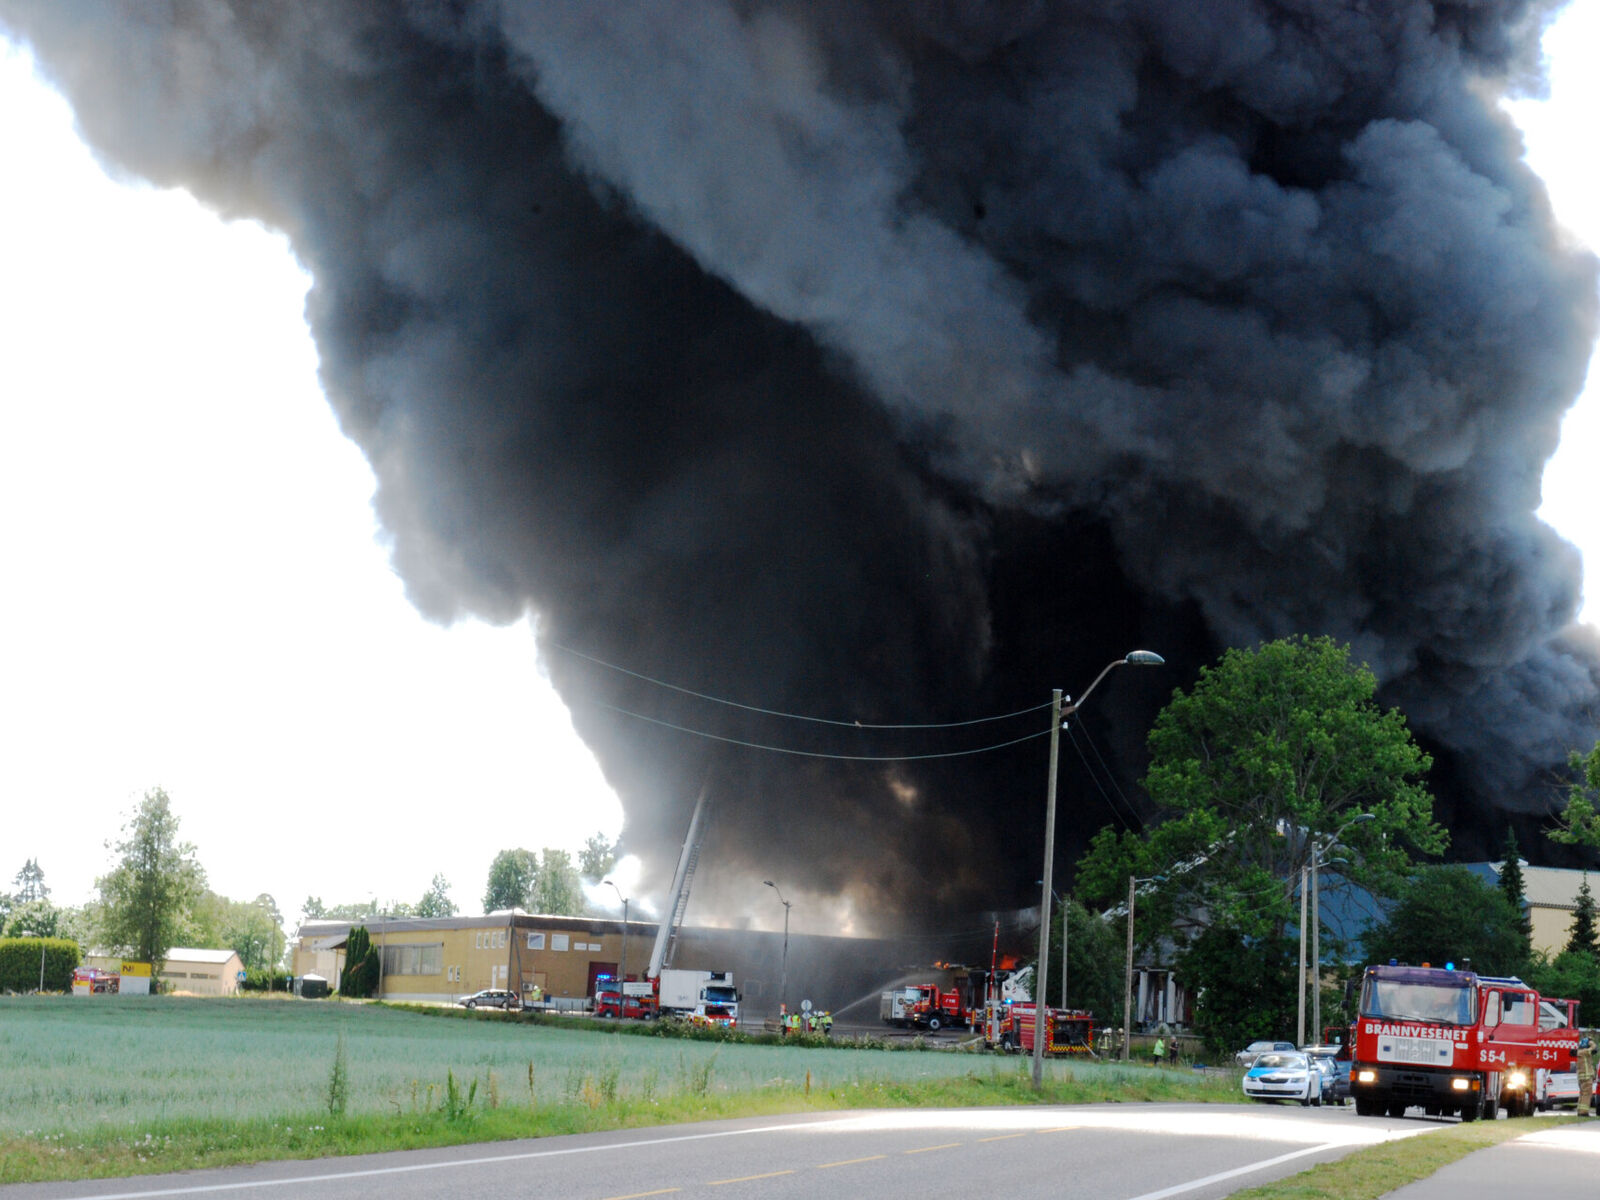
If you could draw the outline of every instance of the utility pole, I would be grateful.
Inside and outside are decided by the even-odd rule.
[[[1297,1046],[1305,1044],[1306,953],[1308,868],[1303,866],[1300,871],[1300,927],[1297,1002]]]
[[[1321,971],[1320,948],[1320,886],[1318,869],[1321,864],[1314,855],[1310,869],[1311,887],[1311,925],[1312,947],[1311,955],[1312,1019],[1312,1040],[1320,1045],[1323,1039],[1320,1009],[1320,981]]]
[[[1134,943],[1135,877],[1130,874],[1127,910],[1123,1038],[1121,1061],[1128,1061],[1130,1057],[1132,992]]]
[[[1039,952],[1035,989],[1034,1038],[1032,1060],[1032,1084],[1035,1091],[1042,1089],[1042,1066],[1047,1016],[1046,1010],[1047,1002],[1048,948],[1055,832],[1059,745],[1059,734],[1062,722],[1062,690],[1058,688],[1052,691],[1052,718],[1049,759],[1047,803],[1041,890]]]

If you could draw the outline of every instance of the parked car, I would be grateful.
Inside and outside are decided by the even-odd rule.
[[[1325,1068],[1324,1097],[1327,1102],[1342,1104],[1350,1097],[1350,1074],[1352,1063],[1348,1056],[1341,1056],[1342,1047],[1337,1045],[1312,1045],[1301,1048],[1317,1065]]]
[[[1578,1097],[1578,1084],[1576,1071],[1549,1071],[1540,1073],[1536,1103],[1540,1111],[1549,1111],[1556,1106],[1576,1108]]]
[[[521,998],[514,992],[501,989],[484,989],[470,995],[459,998],[457,1003],[469,1009],[481,1007],[496,1007],[506,1010],[521,1009]]]
[[[1322,1104],[1324,1073],[1303,1051],[1268,1051],[1260,1054],[1244,1076],[1242,1086],[1245,1096],[1261,1100],[1295,1099],[1304,1106]]]
[[[1239,1066],[1247,1068],[1253,1065],[1257,1057],[1261,1054],[1269,1051],[1280,1052],[1297,1050],[1294,1043],[1286,1041],[1255,1041],[1235,1055],[1236,1061]]]

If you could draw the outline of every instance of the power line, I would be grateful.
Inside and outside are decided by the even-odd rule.
[[[1077,741],[1072,725],[1068,723],[1067,730],[1069,739],[1076,750],[1090,779],[1100,793],[1115,817],[1120,821],[1129,832],[1133,832],[1133,827],[1118,806],[1114,803],[1086,758],[1081,747]]]
[[[711,733],[652,717],[598,701],[593,701],[596,706],[616,713],[697,737],[769,752],[809,758],[849,761],[878,762],[900,762],[951,758],[975,755],[995,751],[1048,735],[1049,729],[1034,732],[1008,741],[965,750],[909,755],[851,755],[808,751],[749,741]]]
[[[663,681],[617,665],[550,640],[547,645],[562,652],[650,684],[702,700],[760,714],[785,719],[850,728],[894,730],[947,729],[1001,721],[1030,714],[1051,707],[1051,701],[1013,712],[953,722],[886,724],[824,718],[792,713],[755,706],[700,692]]]

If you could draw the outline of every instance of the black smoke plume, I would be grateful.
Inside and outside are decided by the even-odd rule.
[[[1594,740],[1600,652],[1572,623],[1581,578],[1576,552],[1535,518],[1542,469],[1583,378],[1596,320],[1596,261],[1564,243],[1497,97],[1538,83],[1538,37],[1552,6],[1523,0],[696,0],[692,3],[266,4],[213,0],[0,0],[0,24],[31,45],[102,156],[119,168],[284,230],[316,280],[308,303],[327,395],[378,475],[377,506],[413,602],[432,619],[536,617],[549,671],[626,805],[625,847],[670,867],[695,794],[709,780],[717,806],[700,881],[788,879],[794,891],[844,897],[859,916],[1017,902],[1032,890],[1046,778],[1042,739],[984,755],[889,762],[782,755],[741,741],[846,756],[947,754],[1043,730],[1045,717],[926,733],[865,725],[946,722],[1038,705],[1137,645],[1163,652],[1171,670],[1115,674],[1087,709],[1063,781],[1063,862],[1106,820],[1132,821],[1143,731],[1165,696],[1222,647],[1300,631],[1348,640],[1441,757],[1440,795],[1463,850],[1494,845],[1508,814],[1542,807],[1549,768]],[[1106,758],[1127,795],[1097,791],[1076,755]],[[689,692],[845,723],[799,723],[709,702]]]

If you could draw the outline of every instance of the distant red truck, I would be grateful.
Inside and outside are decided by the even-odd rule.
[[[653,997],[625,994],[618,990],[602,989],[595,994],[593,1014],[598,1017],[611,1018],[651,1019],[657,1015]]]

